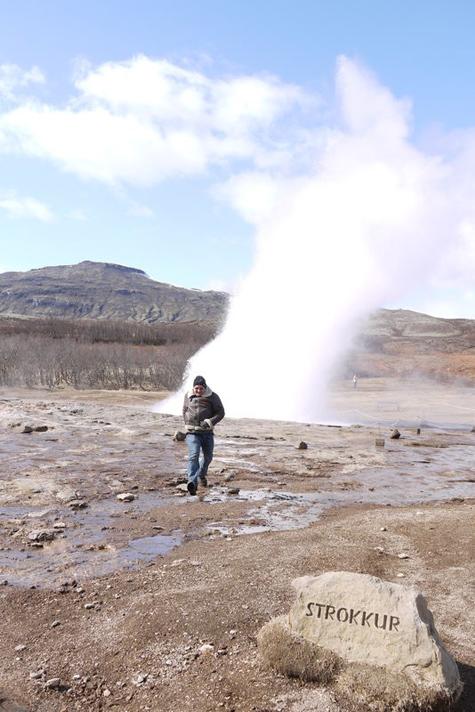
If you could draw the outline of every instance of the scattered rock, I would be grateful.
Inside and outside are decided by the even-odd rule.
[[[50,679],[46,681],[44,685],[46,689],[57,689],[61,686],[61,682],[60,678],[56,677]]]
[[[137,686],[139,686],[143,684],[147,681],[148,677],[148,674],[143,673],[139,673],[133,678],[132,679],[132,683]]]
[[[395,428],[391,431],[390,438],[391,439],[398,439],[402,436],[401,435],[400,431],[396,428]]]
[[[225,483],[226,482],[229,482],[233,480],[235,476],[234,473],[229,473],[225,475],[223,479]]]
[[[186,433],[183,432],[178,430],[178,431],[175,432],[173,438],[174,441],[181,442],[185,441],[186,437]]]
[[[125,492],[127,493],[122,493],[117,495],[116,497],[118,501],[125,502],[130,502],[134,500],[135,499],[135,495],[129,492]]]
[[[308,449],[308,444],[304,441],[300,441],[300,442],[297,447],[297,449],[301,450],[305,450]]]
[[[75,499],[68,502],[68,507],[75,511],[86,508],[88,507],[88,503],[86,501],[82,500]]]
[[[34,427],[34,431],[37,432],[47,432],[49,428],[45,425],[42,425]]]
[[[46,529],[42,530],[33,530],[27,534],[27,539],[33,542],[37,542],[52,541],[56,536],[58,532],[53,529]]]
[[[88,602],[90,603],[85,603],[83,607],[85,608],[83,609],[89,610],[93,609],[95,607],[95,603],[94,603]]]
[[[404,553],[400,553],[399,555],[398,553],[398,558],[403,560],[408,559],[410,558],[408,554]]]
[[[187,493],[188,492],[187,485],[186,483],[183,483],[176,485],[176,489],[181,492]]]
[[[186,561],[184,558],[180,558],[182,559],[176,559],[169,564],[170,567],[175,567],[180,565]]]
[[[26,649],[26,645],[22,644],[20,644],[16,646],[14,650],[16,651],[14,652],[21,652],[25,650]]]
[[[380,531],[385,532],[387,531],[387,527],[384,526],[380,528]]]
[[[238,495],[240,491],[240,488],[238,487],[230,487],[232,488],[228,488],[228,494],[231,495]]]
[[[61,622],[58,620],[54,620],[51,625],[51,628],[55,628],[61,625]]]
[[[201,655],[213,652],[214,650],[214,645],[209,643],[205,643],[198,648],[198,654]]]
[[[29,434],[33,432],[33,427],[31,426],[25,425],[22,431],[20,431],[24,434]]]

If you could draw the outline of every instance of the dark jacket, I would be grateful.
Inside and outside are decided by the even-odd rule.
[[[183,406],[183,418],[188,432],[201,432],[210,430],[203,421],[210,420],[212,428],[224,418],[225,412],[220,397],[207,386],[202,396],[197,396],[191,391],[185,394]]]

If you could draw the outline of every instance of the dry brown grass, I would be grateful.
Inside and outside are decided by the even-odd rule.
[[[348,664],[340,673],[333,686],[333,691],[339,703],[349,712],[448,712],[451,708],[451,699],[446,693],[439,690],[417,686],[406,676],[402,674],[394,674],[384,669],[361,664]]]
[[[322,684],[329,684],[338,672],[341,662],[339,657],[333,653],[317,646],[297,636],[293,635],[286,624],[285,617],[280,617],[272,620],[263,626],[258,635],[258,645],[261,656],[267,665],[282,674],[309,682],[316,682]]]
[[[438,689],[425,688],[414,684],[409,678],[401,673],[394,674],[382,668],[354,663],[346,663],[337,655],[293,634],[289,629],[285,615],[272,620],[263,626],[258,635],[258,647],[262,658],[267,666],[284,675],[307,682],[313,682],[329,687],[341,709],[347,712],[449,712],[454,701],[448,694]]]

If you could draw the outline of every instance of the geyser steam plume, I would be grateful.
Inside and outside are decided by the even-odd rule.
[[[338,125],[306,132],[313,165],[304,174],[290,177],[249,174],[231,180],[230,194],[235,205],[246,215],[252,214],[256,227],[256,253],[254,265],[233,300],[223,332],[191,359],[188,370],[189,378],[201,372],[222,398],[229,416],[312,421],[324,417],[325,391],[334,364],[349,345],[360,318],[389,301],[397,299],[427,277],[468,232],[473,240],[473,183],[458,166],[456,155],[450,161],[421,152],[409,142],[410,105],[396,99],[365,70],[346,58],[339,59],[335,86],[338,103]],[[181,404],[181,393],[158,407],[163,412],[177,412]],[[265,211],[258,203],[263,195],[273,197]]]

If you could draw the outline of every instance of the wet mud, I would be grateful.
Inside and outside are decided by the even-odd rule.
[[[382,424],[338,426],[226,419],[217,430],[215,456],[209,475],[209,489],[200,489],[197,497],[190,497],[176,488],[184,479],[186,464],[186,444],[174,442],[171,434],[182,425],[179,418],[151,413],[148,405],[67,401],[4,393],[0,403],[0,581],[19,586],[53,588],[72,580],[84,580],[147,564],[191,539],[226,537],[305,528],[330,509],[355,506],[399,506],[473,498],[474,490],[475,435],[461,422],[437,423],[437,428],[399,426],[403,437],[391,441]],[[132,502],[118,502],[117,494],[132,493]],[[38,427],[48,428],[43,432],[23,432]],[[303,439],[308,448],[297,449]],[[376,444],[385,435],[383,448]]]
[[[293,599],[292,578],[334,570],[362,572],[417,588],[426,596],[445,645],[457,661],[465,688],[453,712],[471,712],[475,707],[475,667],[473,589],[475,432],[468,426],[475,411],[475,390],[359,381],[357,390],[341,384],[332,392],[333,422],[329,425],[226,419],[217,427],[215,455],[208,479],[210,486],[193,497],[182,491],[187,457],[186,444],[172,441],[181,419],[150,412],[157,394],[88,392],[0,392],[0,585],[0,712],[104,712],[108,710],[177,712],[299,712],[317,708],[323,712],[344,712],[326,691],[272,673],[259,662],[255,634],[272,617],[287,612]],[[402,437],[390,440],[391,428],[398,427]]]

